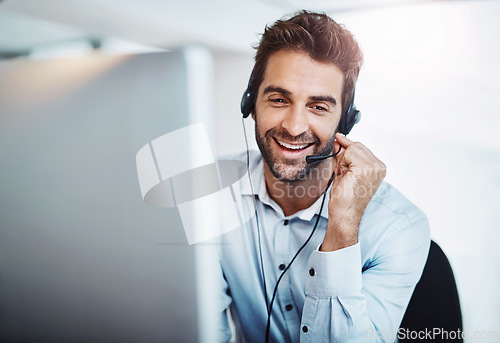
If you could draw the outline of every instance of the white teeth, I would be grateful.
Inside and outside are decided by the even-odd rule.
[[[311,143],[299,144],[290,144],[277,140],[276,140],[280,145],[284,147],[289,149],[296,150],[303,149],[309,146],[310,144]]]

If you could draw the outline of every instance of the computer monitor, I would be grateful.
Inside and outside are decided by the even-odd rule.
[[[197,122],[211,123],[210,106],[199,106],[198,101],[210,101],[211,58],[206,50],[194,47],[171,52],[136,55],[105,56],[97,54],[85,57],[38,61],[19,59],[0,62],[0,342],[213,342],[214,326],[206,314],[210,312],[210,263],[205,256],[212,254],[210,244],[189,245],[177,209],[152,207],[144,203],[140,191],[136,166],[136,155],[140,148],[161,135]],[[204,108],[204,113],[196,112],[195,108]]]

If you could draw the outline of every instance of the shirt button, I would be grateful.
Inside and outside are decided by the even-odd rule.
[[[285,264],[280,264],[279,267],[280,270],[284,270],[286,268]]]
[[[287,304],[289,305],[286,305],[285,309],[288,311],[290,311],[294,308],[293,307],[291,304]]]
[[[315,274],[315,270],[312,268],[310,268],[309,272],[310,276],[314,276]]]
[[[284,226],[288,225],[289,221],[288,219],[285,219],[283,223],[283,225],[286,225]]]
[[[303,326],[302,329],[303,332],[306,333],[308,332],[308,327],[307,326]]]

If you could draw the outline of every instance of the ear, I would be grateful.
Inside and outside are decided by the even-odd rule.
[[[255,115],[254,111],[252,111],[251,114],[253,120],[255,121],[256,116]]]

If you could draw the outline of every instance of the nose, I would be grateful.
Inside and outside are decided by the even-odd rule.
[[[300,106],[294,105],[289,107],[289,110],[286,112],[285,117],[282,122],[282,127],[287,130],[289,134],[295,137],[307,131],[308,131],[309,127],[307,117],[307,113],[305,109]]]

